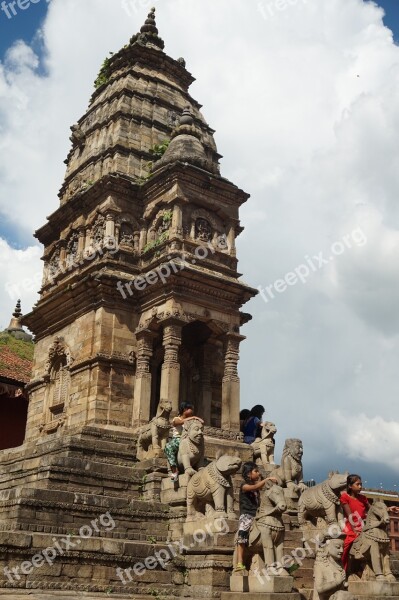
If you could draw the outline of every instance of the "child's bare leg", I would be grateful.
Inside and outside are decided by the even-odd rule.
[[[237,564],[243,564],[244,558],[245,545],[243,544],[237,544]]]

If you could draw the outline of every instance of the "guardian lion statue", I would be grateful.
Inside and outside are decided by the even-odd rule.
[[[138,439],[137,446],[137,459],[142,460],[146,458],[152,458],[161,456],[167,442],[169,436],[170,426],[169,419],[172,408],[172,404],[169,400],[161,399],[159,403],[156,415],[150,422],[141,429]]]
[[[387,532],[387,528],[389,524],[389,516],[387,508],[383,501],[374,501],[370,507],[367,515],[364,527],[359,536],[354,542],[350,551],[350,558],[364,561],[366,565],[361,578],[363,581],[372,580],[393,582],[397,581],[392,573],[390,566],[389,554],[390,540]]]
[[[223,455],[192,476],[188,483],[187,490],[187,522],[202,519],[205,517],[221,517],[233,519],[237,518],[233,508],[234,499],[233,492],[232,480],[231,476],[237,472],[241,466],[241,460],[238,456]]]
[[[177,457],[177,461],[179,469],[189,476],[193,475],[204,465],[204,429],[203,420],[196,418],[191,418],[184,423]]]
[[[298,506],[298,521],[300,526],[304,526],[309,522],[317,527],[317,519],[321,519],[326,526],[333,525],[338,525],[342,531],[343,525],[343,514],[340,505],[340,493],[346,488],[347,474],[332,473],[327,480],[311,488],[306,488],[299,499]]]
[[[300,495],[307,487],[303,481],[303,469],[302,465],[303,445],[301,439],[289,438],[286,439],[282,454],[281,465],[270,474],[278,479],[280,484],[286,488],[285,495],[287,502],[287,511],[296,513],[298,499]]]
[[[251,445],[253,450],[254,461],[260,460],[262,465],[267,468],[270,464],[275,464],[274,459],[275,442],[274,437],[277,431],[275,424],[270,422],[265,422],[261,430],[261,437],[256,439]]]

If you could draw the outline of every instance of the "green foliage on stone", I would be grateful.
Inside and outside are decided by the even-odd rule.
[[[144,254],[155,248],[159,246],[167,240],[168,240],[169,236],[169,232],[168,231],[164,231],[159,237],[158,239],[151,242],[147,243],[142,252]]]
[[[95,81],[94,84],[95,89],[98,89],[101,85],[105,84],[109,81],[110,75],[110,63],[111,59],[107,57],[106,57],[103,62],[101,68]],[[110,52],[111,56],[114,53]]]
[[[5,332],[0,333],[0,348],[3,346],[7,346],[12,352],[22,359],[33,361],[34,343],[30,341],[19,340],[15,338],[11,335]]]
[[[162,157],[165,153],[170,143],[170,140],[166,139],[159,144],[156,144],[151,148],[149,152],[153,155],[154,159],[154,161],[156,161],[162,158]]]

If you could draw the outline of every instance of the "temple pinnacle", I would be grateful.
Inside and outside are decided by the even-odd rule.
[[[143,26],[141,28],[140,32],[143,33],[158,35],[158,30],[156,26],[155,15],[155,7],[152,7]]]
[[[13,313],[13,317],[20,319],[18,318],[20,318],[22,314],[21,307],[21,301],[19,298],[16,305],[16,307]]]

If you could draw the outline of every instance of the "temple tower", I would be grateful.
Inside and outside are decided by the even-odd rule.
[[[60,191],[60,206],[35,235],[44,246],[44,278],[39,302],[24,320],[36,337],[33,378],[29,386],[30,401],[26,442],[52,433],[79,429],[86,425],[134,430],[154,416],[160,398],[170,398],[175,413],[181,400],[191,399],[209,427],[239,434],[239,379],[237,371],[241,325],[251,317],[239,310],[257,292],[238,279],[235,241],[240,232],[239,208],[249,196],[222,176],[213,133],[200,112],[201,106],[189,95],[189,86],[194,80],[182,59],[174,60],[163,52],[164,43],[158,34],[153,8],[140,32],[121,50],[104,61],[87,112],[71,130],[72,147],[68,155],[65,180]]]

